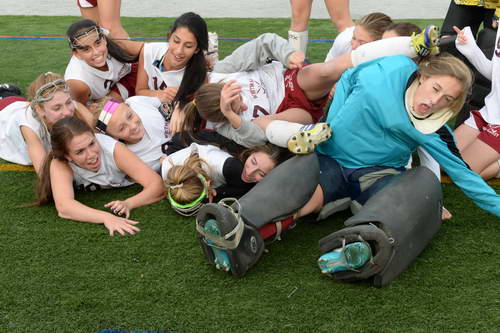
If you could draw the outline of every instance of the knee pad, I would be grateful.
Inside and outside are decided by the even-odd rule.
[[[238,203],[235,199],[225,199],[217,204],[212,203],[204,205],[197,214],[196,221],[196,229],[198,233],[198,238],[204,254],[209,263],[217,266],[227,264],[228,266],[226,271],[230,271],[234,276],[239,277],[243,276],[258,260],[261,256],[265,247],[264,242],[256,229],[251,226],[244,223],[240,216],[239,211]],[[209,221],[216,224],[218,235],[208,231],[206,227]],[[235,201],[231,205],[227,204],[232,200]],[[227,261],[223,264],[219,261]]]
[[[319,243],[321,254],[329,252],[341,246],[343,242],[349,243],[362,240],[368,242],[372,248],[373,258],[357,271],[338,272],[331,275],[338,280],[348,282],[373,277],[373,282],[376,287],[381,287],[388,284],[408,267],[424,249],[439,229],[441,225],[442,201],[442,195],[440,183],[432,171],[424,167],[418,167],[404,173],[393,182],[367,201],[358,213],[345,221],[346,228],[338,231],[321,239]]]

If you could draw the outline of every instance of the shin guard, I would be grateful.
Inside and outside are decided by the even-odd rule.
[[[418,167],[402,174],[389,185],[367,201],[363,207],[357,214],[345,221],[347,227],[321,239],[319,243],[322,255],[342,246],[343,242],[348,243],[363,240],[367,242],[372,246],[373,258],[357,271],[340,272],[332,274],[335,279],[348,282],[374,277],[373,283],[377,287],[385,286],[400,274],[411,264],[427,245],[440,228],[441,222],[442,200],[441,186],[435,175],[425,167]]]

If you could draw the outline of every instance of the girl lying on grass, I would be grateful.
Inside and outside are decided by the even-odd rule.
[[[162,177],[165,183],[168,199],[173,209],[180,214],[188,216],[194,215],[203,204],[207,202],[217,201],[226,197],[240,197],[252,188],[255,184],[261,180],[276,166],[285,160],[289,152],[271,144],[261,145],[244,151],[239,158],[234,157],[228,153],[213,145],[202,145],[193,143],[189,146],[165,157],[162,163]]]
[[[31,102],[20,96],[12,96],[2,99],[0,103],[0,158],[10,162],[25,165],[33,165],[38,175],[46,155],[50,148],[50,131],[55,122],[65,117],[74,116],[90,123],[92,116],[85,106],[73,100],[69,92],[69,87],[60,75],[48,72],[37,77],[29,86],[27,94]]]
[[[129,234],[134,234],[139,231],[138,222],[129,219],[130,213],[134,208],[154,203],[164,197],[164,190],[161,177],[145,164],[124,145],[109,137],[101,134],[94,134],[93,130],[84,122],[74,117],[69,117],[58,121],[52,128],[51,143],[52,148],[45,161],[37,185],[37,202],[33,205],[40,205],[53,200],[60,217],[77,221],[102,224],[108,229],[111,236],[116,232],[122,235]],[[139,184],[144,188],[137,194],[124,200],[114,200],[104,205],[115,214],[88,207],[75,199],[75,190],[92,191],[101,189],[125,187],[135,183]]]

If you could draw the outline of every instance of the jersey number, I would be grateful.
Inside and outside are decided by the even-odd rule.
[[[253,112],[253,117],[254,119],[259,117],[260,116],[265,116],[269,115],[269,112],[263,108],[255,104]],[[262,114],[260,115],[259,116],[259,111]]]
[[[113,85],[113,81],[111,80],[106,79],[104,82],[104,87],[106,90],[111,88]]]
[[[167,86],[164,81],[162,81],[160,86],[158,88],[158,79],[157,77],[153,77],[154,89],[155,90],[162,90],[168,87]]]

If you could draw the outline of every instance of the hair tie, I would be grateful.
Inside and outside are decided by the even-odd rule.
[[[100,113],[98,120],[96,124],[96,128],[103,133],[105,133],[107,128],[107,126],[112,116],[116,110],[120,105],[121,104],[113,100],[108,100],[105,104],[101,112]]]
[[[196,108],[197,106],[195,99],[194,100],[193,98],[192,103]]]
[[[181,184],[173,185],[169,185],[170,190],[171,189],[182,188],[184,184],[185,183],[179,183]]]

